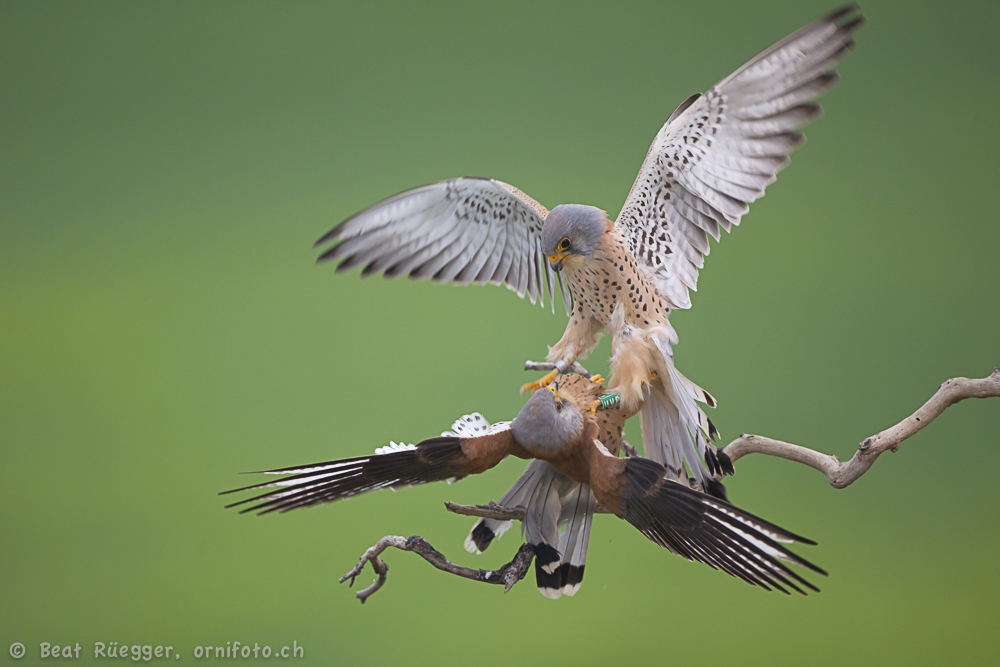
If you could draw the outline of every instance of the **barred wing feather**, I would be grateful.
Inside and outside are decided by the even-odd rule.
[[[336,243],[321,254],[318,261],[339,259],[338,272],[362,266],[362,277],[377,273],[390,277],[406,274],[412,279],[431,279],[441,283],[471,284],[502,284],[534,303],[538,300],[544,307],[544,289],[547,284],[554,313],[556,276],[541,251],[540,233],[548,210],[517,188],[493,179],[462,177],[420,187],[395,195],[352,216],[318,240],[316,246]],[[559,275],[558,280],[568,314],[571,306],[569,294]]]
[[[720,239],[720,228],[729,231],[749,209],[748,204],[760,197],[804,137],[795,131],[821,112],[820,106],[807,103],[824,93],[839,77],[832,70],[854,44],[852,34],[864,21],[853,4],[819,19],[773,45],[701,95],[692,96],[677,108],[655,138],[615,225],[626,235],[631,253],[652,272],[660,292],[679,308],[691,307],[689,290],[696,290],[698,274],[709,251],[708,235]]]

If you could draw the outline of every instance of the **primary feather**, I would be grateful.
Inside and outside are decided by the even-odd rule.
[[[698,271],[709,251],[708,234],[718,240],[720,227],[728,231],[737,224],[789,160],[789,153],[804,140],[796,131],[820,113],[820,106],[807,103],[824,93],[839,77],[831,71],[853,45],[852,33],[864,22],[852,4],[819,19],[773,45],[701,95],[690,97],[675,111],[656,136],[615,224],[627,237],[630,252],[654,274],[659,291],[679,308],[691,307],[688,290],[697,290]]]

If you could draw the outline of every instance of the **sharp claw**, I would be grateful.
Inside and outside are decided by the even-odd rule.
[[[560,372],[557,370],[553,370],[538,380],[534,382],[524,384],[521,389],[521,393],[527,390],[529,390],[533,392],[549,385],[556,377]]]
[[[603,378],[602,378],[600,374],[595,374],[590,377],[591,382],[598,383],[603,383],[605,382]]]
[[[597,409],[601,408],[602,404],[602,400],[595,400],[590,403],[587,408],[591,415],[596,415]]]

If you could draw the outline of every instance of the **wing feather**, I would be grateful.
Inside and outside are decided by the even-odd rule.
[[[336,270],[343,271],[362,266],[362,277],[378,273],[391,277],[406,274],[412,279],[425,279],[462,284],[502,284],[534,303],[538,300],[544,306],[546,283],[551,298],[554,294],[555,275],[541,251],[540,234],[548,210],[514,186],[490,179],[463,177],[420,187],[395,195],[352,216],[323,236],[316,245],[327,246],[318,261],[340,260]],[[568,314],[571,305],[568,300],[565,305]]]
[[[240,511],[265,514],[276,511],[282,512],[347,498],[381,488],[397,488],[451,479],[456,480],[468,475],[482,472],[493,467],[506,457],[513,441],[509,422],[490,423],[477,412],[460,418],[442,436],[425,440],[415,445],[391,442],[389,446],[377,448],[374,455],[349,458],[278,469],[262,472],[284,476],[279,480],[260,483],[224,492],[228,493],[269,489],[261,493],[226,506],[231,507],[256,503]]]
[[[813,22],[770,47],[701,95],[688,98],[671,116],[655,138],[616,223],[628,241],[631,253],[650,270],[660,291],[678,307],[691,307],[689,290],[696,290],[698,273],[709,250],[707,234],[719,239],[719,227],[728,231],[749,211],[749,204],[759,198],[789,160],[789,153],[804,140],[797,130],[821,113],[821,107],[810,103],[839,79],[832,70],[854,44],[852,34],[864,21],[853,3]]]
[[[623,482],[619,515],[638,529],[652,541],[689,560],[698,561],[768,590],[775,589],[787,594],[790,589],[805,595],[807,589],[818,592],[816,587],[788,567],[785,563],[792,563],[826,576],[825,571],[785,547],[783,543],[797,542],[816,544],[717,498],[695,491],[670,479],[667,470],[659,463],[633,456],[621,466]]]

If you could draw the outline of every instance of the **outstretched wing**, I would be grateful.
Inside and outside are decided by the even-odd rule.
[[[818,592],[817,588],[786,566],[785,562],[798,564],[825,576],[825,571],[787,549],[782,543],[798,542],[816,544],[715,497],[695,491],[670,479],[666,469],[654,461],[637,457],[626,459],[614,459],[620,491],[617,500],[616,513],[638,529],[652,541],[689,560],[701,562],[755,585],[788,593],[790,589],[805,595],[804,587]]]
[[[395,444],[378,448],[374,455],[351,458],[266,471],[270,474],[285,475],[281,479],[223,492],[230,493],[267,488],[271,490],[231,504],[227,508],[256,502],[240,512],[256,511],[261,514],[294,509],[338,500],[381,488],[394,488],[460,478],[490,469],[508,455],[513,441],[509,421],[491,425],[477,413],[458,419],[452,431],[415,445]]]
[[[405,273],[412,279],[430,279],[445,283],[503,284],[518,294],[544,306],[544,287],[547,283],[554,313],[556,277],[541,250],[540,233],[548,210],[514,186],[491,179],[463,177],[420,187],[395,195],[360,212],[343,222],[317,241],[316,247],[336,240],[335,245],[321,253],[318,262],[340,259],[337,270],[342,271],[361,266],[363,277],[377,272],[391,278]],[[569,295],[559,275],[559,282],[568,315],[571,307]]]
[[[702,95],[693,95],[676,109],[655,138],[615,225],[626,235],[631,253],[653,273],[659,290],[679,308],[690,308],[689,288],[696,291],[698,274],[709,251],[708,234],[719,240],[720,227],[728,232],[775,178],[778,171],[788,163],[790,151],[802,142],[804,137],[795,131],[821,112],[820,106],[806,103],[820,95],[839,78],[832,70],[854,44],[852,34],[864,21],[853,4],[809,24],[761,53]]]

